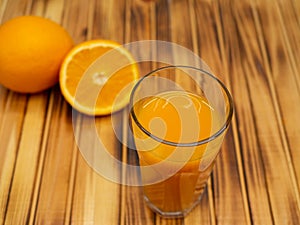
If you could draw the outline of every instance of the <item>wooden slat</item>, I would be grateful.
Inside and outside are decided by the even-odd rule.
[[[296,6],[295,6],[292,1],[287,1],[283,2],[278,0],[276,6],[276,8],[278,12],[278,21],[280,22],[281,30],[283,31],[282,34],[286,47],[287,53],[289,56],[289,60],[294,71],[294,77],[297,79],[298,87],[299,90],[299,76],[295,75],[300,73],[300,66],[296,61],[296,59],[300,57],[300,50],[299,52],[300,46],[299,40],[300,36],[300,21],[297,20],[300,18],[299,12],[300,8],[296,10]]]
[[[61,146],[62,149],[66,147],[69,149],[66,153],[69,157],[72,156],[69,174],[65,177],[69,178],[69,185],[67,195],[66,205],[64,210],[65,214],[65,218],[62,222],[65,224],[83,224],[90,223],[90,221],[94,221],[95,211],[94,199],[96,194],[95,190],[96,184],[94,177],[97,176],[91,168],[90,169],[82,157],[74,141],[68,143],[67,146]],[[85,2],[79,1],[67,1],[65,4],[66,10],[65,8],[64,20],[63,24],[70,33],[74,39],[76,44],[91,38],[93,19],[93,13],[94,1]],[[69,129],[63,131],[62,138],[64,138],[64,134],[71,138],[74,135],[79,135],[80,132],[81,114],[74,118],[76,126],[72,131],[72,121],[70,120],[68,122]],[[63,117],[71,119],[72,113],[65,111]],[[89,195],[85,195],[84,193],[90,193]],[[71,147],[75,144],[75,148]],[[66,164],[69,163],[67,159]],[[68,169],[66,171],[68,174]]]
[[[0,3],[0,22],[2,22],[2,18],[4,14],[4,12],[6,8],[8,0],[2,0]]]
[[[93,8],[94,18],[94,22],[92,32],[92,39],[98,39],[96,38],[104,39],[108,39],[116,41],[122,44],[123,43],[125,23],[125,1],[119,1],[114,0],[110,1],[95,1],[94,10]]]
[[[172,219],[164,218],[157,216],[156,215],[155,224],[168,225],[182,225],[183,223],[183,219],[179,218]]]
[[[74,140],[72,126],[71,127],[70,111],[61,96],[57,92],[53,92],[50,98],[50,102],[49,106],[52,107],[53,112],[49,111],[49,114],[46,119],[45,134],[41,151],[41,156],[40,161],[42,164],[38,171],[36,182],[36,188],[35,192],[37,197],[32,200],[37,201],[32,209],[34,213],[32,213],[30,222],[34,222],[36,224],[44,224],[46,220],[50,223],[63,224],[65,216],[69,183],[70,167]]]
[[[300,26],[300,17],[299,13],[300,9],[300,2],[297,0],[290,0],[292,5],[293,5],[294,14],[296,15],[297,23],[298,21],[298,26]]]
[[[119,224],[121,219],[120,217],[121,191],[121,187],[120,183],[121,179],[121,167],[114,164],[109,164],[104,159],[101,163],[105,165],[106,171],[110,173],[113,172],[113,181],[108,180],[105,176],[106,174],[97,173],[97,195],[94,197],[97,199],[101,199],[101,204],[97,203],[95,218],[95,224],[107,224],[105,223]],[[99,140],[101,140],[107,151],[117,162],[121,162],[122,147],[121,140],[117,139],[121,136],[122,128],[121,126],[122,122],[122,111],[102,118],[97,118],[96,123],[97,131]],[[116,123],[113,127],[112,121]],[[101,192],[101,188],[105,190]],[[96,212],[103,212],[100,214]]]
[[[9,92],[8,89],[7,89],[1,85],[0,86],[0,128],[3,121],[3,119],[2,119],[4,115],[5,109],[6,104],[8,100],[8,96]]]
[[[88,224],[92,223],[99,224],[118,224],[120,219],[120,215],[119,211],[120,207],[120,185],[108,180],[100,174],[95,173],[86,163],[81,154],[80,154],[78,158],[75,185],[72,209],[72,223],[77,224]],[[88,14],[91,15],[91,22],[87,24],[87,29],[92,35],[88,38],[95,39],[99,38],[115,40],[122,43],[123,38],[124,20],[124,6],[117,1],[95,1],[90,9],[94,10]],[[101,117],[93,121],[93,118],[83,117],[82,118],[82,124],[79,132],[83,134],[91,131],[89,127],[95,123],[98,129],[99,138],[92,136],[80,139],[79,142],[84,142],[85,148],[90,149],[91,152],[100,150],[95,149],[95,143],[102,139],[105,146],[113,154],[120,152],[120,146],[114,134],[111,123],[110,117]],[[98,163],[108,163],[104,161],[100,162]],[[85,4],[84,2],[80,2],[80,4]],[[114,170],[118,168],[111,168]]]
[[[170,33],[171,39],[167,40],[180,45],[191,50],[193,50],[193,45],[192,47],[193,42],[191,32],[192,28],[190,24],[190,14],[189,10],[193,10],[194,9],[189,9],[189,4],[188,0],[172,0],[174,1],[170,1],[169,10],[170,10],[169,21],[169,26],[168,28]],[[176,65],[177,64],[182,63],[182,64],[186,64],[185,60],[187,59],[183,58],[179,61],[180,56],[176,55],[176,53],[175,52],[173,56],[175,60]],[[180,18],[180,20],[177,19]]]
[[[21,116],[24,112],[24,108],[26,105],[26,111],[23,124],[18,125],[22,128],[22,133],[18,145],[18,157],[15,163],[14,174],[10,189],[10,197],[6,207],[7,212],[5,216],[5,224],[26,224],[28,219],[31,205],[32,191],[34,188],[34,182],[36,173],[36,169],[38,166],[39,151],[43,132],[44,118],[46,112],[47,98],[47,94],[41,94],[39,95],[29,96],[27,103],[25,96],[21,96],[24,100],[20,99],[19,103],[23,104],[21,111],[17,111]],[[5,21],[13,17],[29,13],[31,3],[29,2],[7,1],[5,10],[2,16],[4,22]],[[7,146],[6,150],[11,151],[12,144],[11,147]],[[17,216],[11,212],[18,212]],[[10,157],[5,159],[9,162]],[[15,122],[20,122],[22,121],[15,120]],[[7,138],[8,142],[11,138]],[[8,172],[6,169],[4,172]]]
[[[94,1],[92,0],[89,1],[84,4],[79,0],[65,0],[64,9],[63,25],[70,34],[73,39],[75,43],[75,45],[77,44],[85,41],[91,39],[92,34],[93,20],[94,14],[93,12],[95,5]]]
[[[153,213],[146,205],[143,198],[143,192],[141,186],[136,186],[140,181],[138,168],[137,167],[130,169],[124,166],[122,173],[124,182],[129,183],[136,184],[133,186],[122,185],[123,190],[122,195],[123,199],[122,200],[122,204],[120,209],[124,212],[121,219],[121,224],[153,224],[153,219],[155,215]],[[131,165],[138,166],[138,162],[137,155],[136,151],[128,148],[124,147],[122,154],[122,161],[127,165]],[[129,127],[128,126],[128,110],[123,113],[123,143],[133,143],[133,138],[128,131]]]
[[[195,32],[197,28],[196,25],[191,23],[192,21],[196,21],[199,19],[194,16],[198,13],[195,9],[193,2],[187,0],[183,1],[177,0],[171,2],[170,7],[170,29],[171,41],[183,47],[187,48],[186,51],[190,53],[186,55],[177,53],[175,48],[172,53],[173,55],[174,64],[188,65],[192,65],[197,66],[193,58],[187,55],[194,53],[199,55],[199,51],[197,43],[199,41],[195,35]],[[213,199],[208,199],[208,193],[212,191],[209,189],[204,192],[200,203],[187,217],[182,220],[185,224],[200,224],[205,221],[207,225],[212,223],[210,219],[210,210],[209,206],[211,205],[209,201]],[[211,184],[208,188],[212,188]],[[177,19],[180,18],[180,20]]]
[[[210,224],[215,225],[215,208],[213,200],[212,174],[208,180],[206,189],[202,195],[200,204],[184,219],[184,224]],[[198,27],[199,17],[200,14],[197,7],[198,2],[193,0],[188,0],[189,12],[189,20],[191,24],[191,36],[192,50],[195,54],[200,57],[200,53],[199,44],[200,40],[197,33]],[[194,66],[199,66],[198,64]]]
[[[232,162],[238,162],[238,155],[236,155],[234,151],[235,147],[233,137],[233,131],[229,129],[227,136],[219,157],[217,160],[215,173],[213,175],[214,186],[215,210],[216,215],[213,215],[217,221],[221,221],[225,224],[249,224],[250,216],[247,211],[247,200],[245,197],[245,186],[243,176],[243,169],[241,164],[237,164]],[[211,68],[211,72],[221,79],[227,85],[230,90],[231,86],[229,82],[231,75],[227,70],[228,66],[222,54],[224,50],[221,46],[224,46],[222,34],[222,18],[219,18],[218,6],[215,2],[199,1],[195,1],[197,31],[198,37],[201,36],[198,41],[198,44],[201,57],[209,66]],[[236,211],[240,212],[239,216],[234,216]],[[231,174],[231,177],[226,177],[226,174]],[[239,150],[237,146],[236,153],[238,154]],[[231,208],[228,207],[230,204]]]
[[[142,59],[146,57],[150,58],[152,54],[155,54],[155,49],[146,48],[148,45],[143,43],[139,44],[135,42],[139,41],[155,39],[155,29],[156,25],[151,19],[155,17],[154,9],[155,3],[139,1],[131,0],[126,3],[125,30],[124,43],[129,45],[130,49],[129,49],[133,54],[134,58],[140,63],[138,64],[139,68],[140,76],[143,76],[148,73],[152,70],[153,63],[149,62],[141,62],[141,58]],[[145,46],[145,48],[142,47],[137,46]]]
[[[129,30],[126,30],[126,34],[130,36],[128,37],[125,36],[127,40],[126,41],[131,42],[143,40],[149,40],[152,36],[153,38],[153,27],[155,28],[156,24],[153,24],[154,21],[151,21],[153,15],[152,14],[153,8],[155,3],[131,0],[127,2],[127,14],[129,14],[129,16],[126,21],[126,25],[129,26]]]
[[[299,107],[295,108],[293,103],[300,100],[300,64],[296,62],[300,55],[300,41],[296,41],[300,39],[300,27],[298,23],[295,14],[292,13],[294,8],[287,2],[284,4],[279,0],[275,7],[272,7],[272,12],[268,13],[278,13],[277,21],[274,21],[273,25],[280,23],[280,28],[278,31],[283,35],[278,35],[276,42],[280,42],[284,51],[283,55],[279,55],[279,46],[277,50],[272,46],[272,50],[268,52],[273,52],[271,60],[272,64],[271,67],[276,69],[272,72],[274,79],[274,83],[278,97],[283,119],[283,123],[287,140],[290,147],[290,152],[291,162],[293,162],[294,170],[299,181],[300,177],[300,164],[295,162],[300,161],[300,153],[297,149],[300,143],[299,139],[300,135],[300,128],[295,125],[294,121],[297,120],[297,116],[300,111]],[[268,34],[267,29],[273,29],[269,26],[262,29],[266,31],[265,33]],[[298,182],[298,188],[300,191],[300,182]],[[295,114],[290,115],[291,109]],[[292,92],[287,93],[287,89]],[[278,63],[280,65],[277,70]],[[289,74],[288,78],[285,74]],[[271,42],[269,47],[271,49]]]
[[[18,16],[25,15],[30,13],[31,2],[30,1],[18,0],[4,0],[3,2],[3,6],[5,6],[4,12],[2,16],[2,22],[4,22],[10,19]]]
[[[80,153],[78,158],[78,162],[76,176],[75,190],[74,194],[72,216],[72,222],[76,224],[83,224],[92,222],[96,224],[105,224],[107,223],[118,224],[120,219],[119,217],[120,199],[120,186],[118,182],[119,178],[116,182],[109,181],[106,173],[112,170],[120,177],[120,173],[119,168],[109,164],[110,162],[101,157],[101,151],[104,151],[99,146],[99,141],[102,141],[107,152],[117,159],[119,158],[120,146],[114,134],[114,131],[111,126],[111,121],[110,117],[97,118],[96,122],[93,118],[87,117],[83,117],[81,128],[81,136],[78,140],[82,151],[89,151],[89,154],[95,155],[92,160],[97,160],[96,164],[103,164],[106,169],[105,171],[99,171],[99,175],[93,169],[88,166],[87,162],[91,165],[94,163],[90,160],[86,162]],[[95,136],[92,129],[96,125],[99,136]]]
[[[7,212],[5,222],[5,224],[26,224],[28,219],[31,205],[32,194],[39,158],[39,154],[42,136],[43,132],[44,120],[46,112],[47,99],[44,93],[40,95],[32,95],[28,100],[27,106],[23,123],[21,136],[19,141],[18,152],[18,156],[16,161],[10,194],[9,203],[7,207]],[[19,212],[16,215],[15,212]]]
[[[2,145],[0,149],[1,153],[0,164],[0,210],[0,223],[4,224],[7,212],[13,176],[15,168],[15,164],[18,153],[19,142],[22,128],[23,124],[24,114],[27,98],[26,96],[17,94],[9,91],[7,89],[0,85],[0,95],[1,93],[0,102],[0,131],[1,143]],[[0,14],[1,24],[15,16],[24,14],[26,9],[26,4],[18,4],[18,2],[11,2],[9,0],[5,1],[1,1],[0,10]]]
[[[171,40],[170,23],[170,7],[168,3],[170,1],[156,1],[156,7],[155,5],[156,11],[156,25],[155,23],[156,29],[156,39],[159,40],[165,41],[169,41]],[[163,50],[162,48],[161,54],[163,54]]]
[[[144,40],[148,40],[152,38],[154,24],[150,19],[153,15],[153,9],[154,5],[150,2],[136,1],[130,0],[132,1],[127,1],[125,19],[125,30],[124,43],[126,44],[130,43],[130,49],[134,54],[135,60],[139,61],[144,56],[150,57],[151,52],[150,49],[139,49],[135,43],[135,41]],[[121,225],[130,224],[153,224],[154,214],[146,205],[143,198],[142,188],[138,186],[132,186],[122,185],[121,212]],[[138,171],[134,170],[129,170],[126,165],[138,165],[136,152],[130,149],[125,145],[122,150],[122,160],[125,165],[122,172],[124,182],[129,181],[134,183],[138,183]],[[129,113],[128,109],[123,111],[123,137],[122,141],[126,144],[128,141],[133,142],[132,137],[128,131],[129,127],[128,120]],[[151,71],[152,65],[151,61],[144,63],[139,63],[139,67],[140,77]]]
[[[263,2],[258,4],[259,6],[257,15],[263,18],[261,24],[256,23],[260,34],[259,36],[269,40],[265,42],[261,37],[260,42],[264,57],[265,67],[267,68],[266,73],[270,86],[271,95],[276,113],[278,124],[278,139],[281,139],[282,145],[280,155],[276,156],[285,162],[284,167],[279,167],[286,171],[286,174],[282,173],[281,174],[285,179],[288,175],[289,180],[284,182],[288,184],[288,189],[283,190],[282,187],[278,190],[272,190],[271,195],[271,204],[273,207],[274,214],[279,215],[275,219],[275,221],[281,223],[286,220],[287,215],[292,224],[300,220],[300,196],[299,191],[300,184],[296,182],[300,178],[299,166],[295,166],[300,159],[299,151],[296,149],[299,145],[300,130],[294,123],[297,119],[300,112],[300,108],[291,103],[300,101],[300,94],[298,79],[295,79],[295,70],[293,70],[291,61],[288,61],[289,44],[284,42],[284,38],[281,34],[284,32],[278,24],[280,24],[280,16],[274,4],[266,8]],[[282,211],[277,205],[278,201],[285,201],[288,206],[286,211]],[[270,36],[271,31],[280,34],[275,36]],[[290,115],[290,111],[294,111],[295,118]],[[283,78],[283,74],[289,74],[289,76]],[[276,207],[273,206],[272,201],[275,202]],[[271,171],[275,171],[275,164],[274,166]],[[285,92],[288,88],[289,93]],[[277,168],[280,164],[276,164]],[[266,53],[268,50],[268,56]]]
[[[27,100],[26,96],[17,94],[9,91],[5,88],[0,85],[0,131],[1,143],[2,145],[0,151],[1,151],[0,166],[0,194],[1,192],[0,201],[0,223],[4,224],[7,212],[8,210],[9,198],[12,185],[12,181],[16,163],[16,159],[18,155],[18,150],[21,131],[23,125],[24,113],[26,105]],[[26,13],[26,2],[21,4],[17,1],[12,2],[8,0],[4,0],[6,1],[1,1],[0,8],[0,20],[1,24],[10,19],[16,16]]]
[[[250,36],[256,33],[256,28],[253,19],[251,20],[251,11],[247,5],[239,4],[235,1],[234,7],[236,10],[234,14],[237,18],[235,21],[240,35],[240,41],[235,39],[234,44],[241,43],[239,47],[241,51],[239,55],[241,59],[243,69],[239,75],[243,74],[247,77],[248,89],[251,104],[248,109],[253,111],[255,128],[258,138],[258,142],[256,146],[254,144],[254,150],[259,152],[257,156],[261,155],[261,159],[257,159],[257,166],[263,161],[264,165],[260,167],[257,174],[252,174],[254,164],[245,164],[245,166],[252,166],[252,167],[246,168],[247,180],[249,184],[260,177],[262,185],[268,186],[267,192],[268,196],[265,197],[265,204],[271,203],[271,216],[273,220],[279,224],[286,222],[286,217],[290,218],[290,209],[294,212],[297,205],[295,201],[291,202],[289,197],[284,194],[289,195],[293,193],[292,186],[292,182],[287,165],[284,151],[285,147],[281,140],[280,131],[276,123],[272,122],[277,120],[276,108],[271,107],[273,105],[272,90],[270,90],[272,82],[266,71],[269,65],[263,66],[264,59],[260,52],[260,48],[264,48],[264,46],[259,46],[259,40],[255,37]],[[248,189],[253,187],[253,191],[248,191],[252,212],[257,212],[257,217],[253,216],[253,219],[258,220],[264,219],[260,213],[260,209],[255,208],[263,205],[261,199],[255,206],[256,197],[250,197],[255,193],[266,195],[262,192],[262,188],[256,189],[259,185],[254,183],[253,185],[248,185]],[[248,121],[241,118],[239,123],[245,128],[251,126]],[[281,206],[277,209],[272,202],[276,199],[281,201]],[[275,172],[278,167],[283,169],[280,174]],[[261,175],[265,172],[265,181],[263,181]],[[253,134],[252,140],[255,140],[255,132]],[[240,87],[240,83],[237,83],[236,88]],[[267,104],[269,107],[260,107]],[[243,135],[243,129],[239,131]],[[244,16],[249,19],[243,20]],[[231,27],[228,23],[227,27]],[[278,202],[274,204],[278,206]],[[268,213],[268,208],[265,213]],[[247,158],[243,160],[248,160],[248,156]]]
[[[42,169],[42,176],[37,178],[41,179],[37,185],[39,194],[35,213],[29,222],[34,221],[35,224],[44,224],[46,220],[48,223],[63,224],[67,224],[70,220],[70,216],[74,190],[73,185],[75,173],[74,172],[78,149],[74,147],[74,136],[72,124],[72,113],[71,108],[64,100],[57,87],[49,98],[55,107],[49,108],[49,112],[53,111],[53,115],[50,116],[51,125],[48,128],[47,132],[48,136],[45,137],[46,147],[46,152],[44,162]],[[45,16],[61,24],[69,31],[75,42],[80,42],[85,34],[79,28],[85,29],[80,24],[84,24],[86,17],[82,18],[84,14],[86,7],[81,7],[81,13],[76,15],[72,11],[71,5],[62,1],[52,1],[45,4],[38,2],[33,5],[33,11],[38,10],[45,12]],[[62,16],[64,14],[64,22],[61,22]],[[64,10],[63,6],[67,6],[68,10]],[[70,20],[74,22],[69,24],[66,23]],[[76,24],[76,30],[71,28]],[[77,23],[78,19],[81,23]]]
[[[239,31],[236,26],[235,21],[239,21],[242,25],[238,27],[241,28],[247,27],[251,33],[256,31],[251,28],[251,24],[242,24],[250,20],[249,14],[250,6],[245,2],[241,2],[240,7],[241,12],[239,15],[235,14],[235,19],[232,15],[234,8],[230,9],[229,1],[223,1],[220,5],[220,11],[223,27],[222,32],[224,35],[224,43],[221,44],[222,57],[225,63],[227,76],[230,78],[232,93],[235,103],[236,109],[235,114],[236,122],[241,142],[241,146],[239,147],[243,158],[245,174],[247,185],[247,191],[249,198],[248,205],[244,198],[245,209],[247,213],[247,207],[250,207],[252,218],[252,222],[255,224],[272,224],[272,217],[270,213],[267,191],[263,188],[265,184],[264,169],[262,162],[261,164],[260,152],[256,138],[256,129],[253,125],[255,120],[252,116],[252,107],[250,103],[249,90],[246,78],[244,74],[243,65],[244,61],[241,61],[241,55],[239,43],[240,42]],[[256,46],[252,46],[253,38],[247,38],[247,45],[251,46],[254,55],[259,54],[259,48]]]
[[[24,115],[25,105],[26,101],[26,97],[22,95],[17,94],[10,92],[6,101],[5,110],[3,110],[3,114],[0,128],[1,142],[0,155],[1,153],[0,162],[0,212],[0,221],[3,225],[6,217],[7,210],[11,188],[13,176],[15,168],[15,163],[18,153],[18,149],[22,126]]]
[[[29,221],[29,224],[43,224],[45,220],[54,221],[61,224],[64,220],[66,196],[68,184],[66,181],[69,175],[68,171],[61,170],[61,168],[65,168],[71,162],[68,159],[69,153],[62,154],[58,154],[54,151],[60,151],[61,140],[67,141],[68,139],[64,137],[64,139],[57,139],[58,130],[59,125],[57,125],[58,121],[57,117],[52,115],[55,112],[59,113],[59,110],[55,111],[55,110],[61,106],[62,96],[57,91],[57,87],[52,90],[49,101],[49,105],[47,109],[47,115],[45,118],[45,124],[42,143],[41,144],[39,163],[40,163],[36,170],[36,177],[35,186],[33,190],[32,205]],[[46,17],[59,24],[61,24],[61,19],[63,12],[62,5],[65,1],[53,1],[50,3],[46,4],[39,2],[31,6],[31,14]],[[65,159],[65,164],[61,164],[61,158]],[[55,130],[57,133],[51,133],[51,129]],[[63,173],[59,174],[60,170],[67,173]],[[55,147],[51,144],[58,143]],[[51,167],[55,163],[56,167]],[[67,125],[67,122],[62,124]]]
[[[205,224],[209,225],[210,224],[215,225],[215,218],[213,201],[212,190],[211,178],[209,178],[206,190],[204,192],[202,195],[200,204],[193,210],[184,218],[184,224],[188,225],[191,224]]]

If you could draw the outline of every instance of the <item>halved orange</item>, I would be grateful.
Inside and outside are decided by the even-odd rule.
[[[138,66],[129,51],[116,42],[108,40],[90,40],[82,43],[74,47],[67,55],[61,67],[60,74],[60,87],[63,95],[69,104],[78,111],[90,115],[104,115],[112,113],[121,109],[127,105],[129,101],[130,93],[134,83],[139,78]]]

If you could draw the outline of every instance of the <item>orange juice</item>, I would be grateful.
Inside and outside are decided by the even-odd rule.
[[[198,145],[194,143],[210,137],[212,130],[215,111],[209,104],[208,100],[203,96],[181,91],[168,91],[155,96],[146,97],[136,102],[133,107],[137,119],[139,124],[132,120],[132,126],[135,143],[138,152],[145,197],[151,207],[157,209],[155,211],[172,213],[189,211],[199,199],[204,189],[205,184],[213,166],[211,159],[206,167],[201,169],[200,164],[207,149],[207,144]]]

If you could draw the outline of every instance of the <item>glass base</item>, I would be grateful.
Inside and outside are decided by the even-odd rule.
[[[184,217],[192,211],[200,202],[202,198],[203,193],[201,194],[200,194],[199,198],[195,201],[191,207],[186,209],[182,211],[173,211],[167,212],[169,211],[163,211],[157,207],[144,195],[144,199],[148,207],[153,211],[161,216],[161,217],[166,218],[180,218]]]

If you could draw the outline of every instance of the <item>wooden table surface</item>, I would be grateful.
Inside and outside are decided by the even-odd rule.
[[[137,187],[122,185],[108,180],[90,168],[79,151],[74,137],[86,132],[85,124],[92,119],[76,112],[73,126],[72,119],[72,110],[61,95],[58,85],[45,92],[33,95],[18,94],[0,86],[0,225],[5,224],[19,225],[24,224],[98,224],[103,225],[148,224],[251,225],[300,225],[300,52],[300,0],[157,0],[153,2],[138,0],[0,0],[0,23],[17,16],[31,14],[50,18],[65,27],[77,43],[92,39],[109,39],[124,43],[140,40],[161,40],[176,43],[191,50],[200,56],[226,85],[233,95],[235,106],[235,114],[201,203],[185,219],[165,220],[152,213],[144,204],[141,190]],[[127,163],[134,159],[134,155],[118,141],[112,129],[110,116],[95,118],[99,135],[106,145],[113,149],[114,156]],[[126,139],[126,109],[116,115],[120,131]],[[141,72],[146,73],[152,69],[144,65]],[[94,140],[82,140],[92,147]],[[121,171],[124,177],[130,175]]]

